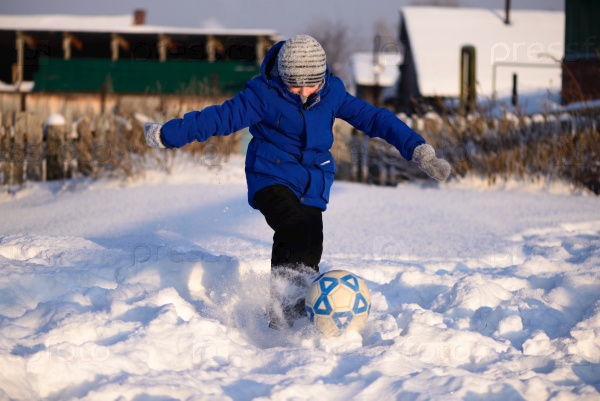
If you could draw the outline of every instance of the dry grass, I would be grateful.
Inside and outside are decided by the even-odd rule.
[[[482,113],[465,117],[453,115],[440,116],[430,113],[421,119],[412,121],[413,128],[419,132],[438,150],[438,154],[450,162],[455,176],[474,174],[486,177],[490,184],[512,178],[550,181],[561,179],[600,194],[600,115],[589,111],[576,114],[557,116],[549,114],[535,117],[507,115],[500,119],[495,119]],[[202,143],[193,143],[178,151],[152,149],[146,145],[143,133],[143,119],[138,118],[140,114],[154,121],[164,122],[193,109],[199,110],[211,104],[221,103],[223,98],[204,99],[193,105],[189,104],[189,97],[179,101],[175,98],[148,101],[120,102],[111,112],[100,115],[89,111],[67,114],[67,128],[59,142],[61,147],[55,165],[62,170],[52,176],[57,179],[81,175],[95,177],[108,174],[117,177],[132,178],[143,175],[149,163],[171,172],[175,159],[182,151],[190,154],[196,163],[211,166],[218,166],[227,161],[231,154],[239,153],[241,134],[236,134],[225,137],[213,137]],[[413,164],[401,160],[396,150],[376,141],[371,141],[371,160],[375,160],[384,169],[393,168],[398,179],[418,179],[424,175]],[[5,123],[10,120],[5,114],[4,123],[0,130],[0,185],[18,181],[18,177],[9,177],[17,170],[14,160],[6,157],[13,154],[14,140],[9,137],[10,128]],[[352,154],[339,155],[341,151],[352,153],[351,146],[336,149],[336,160],[355,160]],[[46,156],[54,143],[48,140],[45,148]],[[68,166],[68,174],[64,173],[64,166]]]
[[[600,195],[600,134],[598,130],[599,116],[591,114],[562,115],[560,119],[553,115],[539,116],[542,120],[535,122],[523,117],[508,116],[500,120],[480,118],[467,119],[446,117],[443,121],[443,127],[437,135],[427,130],[424,136],[439,149],[439,153],[452,164],[454,175],[461,176],[472,173],[487,177],[490,184],[500,180],[507,180],[511,178],[553,181],[557,179],[565,180],[578,186],[587,188]]]
[[[46,161],[48,179],[59,179],[80,176],[88,176],[94,178],[106,175],[119,178],[135,178],[144,174],[149,163],[171,173],[176,157],[183,152],[189,153],[195,163],[212,166],[218,166],[228,160],[230,153],[239,152],[240,134],[235,134],[225,137],[214,137],[203,143],[193,143],[180,150],[162,150],[150,148],[145,142],[143,127],[145,119],[160,122],[182,116],[185,112],[195,109],[200,110],[206,106],[221,102],[219,98],[203,99],[193,105],[189,104],[189,97],[183,98],[178,102],[175,97],[148,102],[140,100],[119,103],[107,113],[99,114],[89,110],[76,109],[72,112],[65,111],[66,123],[64,127],[50,130],[47,138],[34,155],[27,156],[31,164]],[[14,120],[14,113],[5,113],[4,124],[0,124],[0,184],[12,187],[11,183],[23,184],[21,175],[17,176],[13,173],[24,161],[26,157],[16,157],[15,138],[25,137],[31,128],[24,128],[23,132],[16,132],[9,122]]]

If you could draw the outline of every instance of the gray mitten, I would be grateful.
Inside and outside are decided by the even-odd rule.
[[[415,148],[412,160],[418,164],[421,170],[425,172],[431,177],[439,181],[444,181],[449,177],[451,170],[450,164],[445,160],[436,157],[434,148],[428,144],[421,144]]]
[[[147,144],[152,147],[158,148],[165,149],[166,147],[163,142],[161,136],[161,131],[162,125],[157,123],[145,123],[144,126],[144,133]]]

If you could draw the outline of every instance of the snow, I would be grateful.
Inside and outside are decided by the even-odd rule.
[[[49,115],[46,119],[44,123],[45,126],[64,126],[66,123],[65,117],[58,113],[54,113]]]
[[[281,36],[273,29],[229,29],[223,28],[214,20],[205,21],[206,27],[202,28],[154,25],[133,25],[133,15],[95,15],[41,14],[39,15],[0,15],[0,30],[44,31],[59,32],[67,31],[74,32],[102,32],[159,34],[206,35],[250,35],[255,36],[264,35],[276,40]]]
[[[242,157],[233,157],[229,163],[217,167],[188,160],[180,154],[170,176],[153,169],[135,181],[116,181],[110,179],[33,183],[17,194],[0,196],[0,399],[44,400],[256,399],[401,400],[470,399],[527,400],[593,400],[600,394],[600,198],[559,184],[554,187],[509,183],[502,187],[483,188],[476,179],[444,184],[402,184],[395,188],[335,182],[329,208],[324,215],[325,243],[321,270],[345,269],[364,277],[372,293],[372,314],[363,331],[322,339],[304,318],[293,329],[279,332],[268,329],[265,316],[268,287],[271,232],[261,215],[247,205]]]
[[[87,31],[97,29],[112,29],[129,27],[134,24],[133,14],[117,15],[81,15],[77,16],[73,15],[54,14],[38,15],[4,15],[0,16],[0,27],[5,30],[43,30],[54,31],[58,29],[71,30],[82,30]]]
[[[572,103],[568,105],[563,107],[562,109],[568,111],[577,111],[594,108],[600,108],[600,99],[596,100],[592,100]]]
[[[542,90],[559,92],[561,87],[561,70],[560,65],[564,52],[564,35],[565,19],[564,12],[521,10],[510,10],[511,25],[504,25],[504,11],[472,8],[453,8],[408,6],[400,8],[406,23],[416,65],[420,91],[424,96],[458,96],[460,88],[460,52],[463,45],[471,45],[476,48],[477,88],[478,96],[492,97],[494,86],[493,68],[496,63],[495,95],[499,97],[511,96],[512,91],[512,75],[517,72],[519,93],[523,94]]]
[[[397,53],[379,53],[376,66],[374,66],[372,53],[356,53],[352,55],[350,61],[354,83],[358,85],[373,86],[377,84],[385,87],[394,86],[399,78],[399,71],[398,67],[402,60],[401,56],[398,51]],[[375,75],[376,69],[379,74],[376,81]]]
[[[34,86],[34,82],[32,81],[24,81],[19,85],[13,84],[9,84],[2,81],[0,81],[0,92],[14,92],[18,91],[25,92],[30,92],[32,91]]]

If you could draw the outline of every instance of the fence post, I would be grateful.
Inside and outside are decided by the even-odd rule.
[[[79,119],[76,124],[77,136],[75,140],[75,150],[77,157],[77,172],[85,175],[95,175],[93,147],[93,135],[92,128],[93,126],[92,117],[85,116]]]
[[[15,117],[14,113],[15,112],[11,113],[9,118],[7,118],[5,122],[6,136],[5,142],[6,146],[6,170],[5,183],[8,188],[8,193],[10,193],[11,187],[13,183],[13,158],[14,136],[14,121]]]
[[[33,112],[27,112],[27,150],[25,156],[25,160],[27,164],[26,172],[28,179],[39,181],[43,180],[43,171],[42,160],[44,159],[43,144],[43,135],[41,115]]]
[[[64,157],[63,162],[63,171],[65,178],[72,178],[76,177],[76,166],[74,166],[76,154],[75,150],[73,149],[74,143],[74,139],[72,136],[72,121],[73,119],[71,114],[67,114],[65,118],[65,122],[64,135],[65,143],[63,153]]]
[[[51,114],[46,120],[44,124],[45,133],[47,144],[46,160],[47,180],[63,179],[67,177],[64,170],[65,153],[66,151],[65,128],[66,122],[63,116],[59,114]]]
[[[8,188],[8,192],[10,193],[13,182],[14,167],[13,163],[14,157],[14,130],[15,112],[12,112],[5,117],[4,125],[5,131],[5,139],[4,141],[6,154],[5,159],[5,172],[4,183]]]
[[[0,110],[0,185],[4,185],[7,183],[8,175],[8,166],[9,154],[7,136],[8,138],[7,131],[4,126],[4,122],[5,114],[4,116]]]
[[[6,148],[4,142],[5,135],[5,131],[3,123],[3,115],[0,110],[0,185],[4,185],[5,173],[4,171],[6,162]]]
[[[12,155],[11,159],[12,165],[12,184],[16,184],[23,185],[26,178],[26,156],[27,134],[27,112],[15,112],[14,133],[14,140],[12,148]]]

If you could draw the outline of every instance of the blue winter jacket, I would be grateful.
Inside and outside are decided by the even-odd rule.
[[[256,192],[265,187],[277,184],[283,184],[292,190],[303,204],[317,207],[325,211],[336,170],[335,162],[330,151],[334,138],[332,130],[335,118],[341,118],[369,136],[382,138],[397,148],[405,159],[411,160],[415,148],[426,141],[388,110],[375,107],[347,93],[343,82],[327,70],[324,83],[318,92],[309,97],[304,105],[300,96],[289,91],[277,74],[277,55],[284,41],[274,45],[267,54],[262,64],[261,75],[249,81],[244,90],[222,104],[187,113],[180,119],[173,119],[163,125],[161,135],[164,144],[168,147],[181,147],[196,140],[202,142],[215,135],[228,135],[248,126],[253,138],[248,147],[245,166],[249,204],[255,208],[253,200]]]

